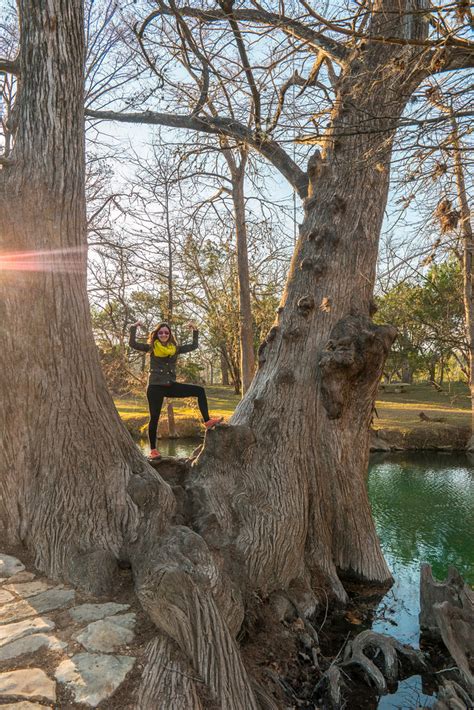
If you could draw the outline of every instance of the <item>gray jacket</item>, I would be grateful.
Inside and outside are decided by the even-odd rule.
[[[150,347],[149,343],[140,342],[136,340],[136,326],[131,326],[130,331],[129,346],[136,350],[150,354],[150,370],[148,380],[148,385],[168,385],[176,381],[176,364],[178,355],[192,351],[198,348],[198,331],[193,329],[193,342],[186,344],[177,346],[176,352],[173,356],[165,357],[156,357]]]

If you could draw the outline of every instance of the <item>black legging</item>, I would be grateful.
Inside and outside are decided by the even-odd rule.
[[[209,414],[206,394],[203,387],[196,385],[186,384],[175,382],[170,385],[149,385],[146,392],[150,411],[150,418],[148,428],[148,433],[150,446],[151,450],[156,448],[156,439],[158,423],[162,407],[163,401],[165,397],[181,398],[190,397],[197,397],[200,411],[204,422],[209,420]]]

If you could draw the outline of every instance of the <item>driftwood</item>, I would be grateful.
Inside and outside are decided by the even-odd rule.
[[[470,659],[474,658],[474,594],[455,568],[449,567],[447,579],[443,582],[439,582],[433,579],[431,567],[425,563],[421,568],[420,585],[420,625],[421,631],[431,636],[442,640],[457,665],[468,692],[472,696],[474,692],[474,677],[470,665]]]
[[[450,566],[448,572],[446,579],[442,581],[435,580],[432,575],[432,570],[430,564],[422,563],[420,570],[420,611],[419,620],[422,633],[434,636],[436,638],[440,638],[440,633],[436,616],[434,610],[434,605],[448,602],[452,605],[461,608],[467,608],[472,605],[472,593],[460,574],[454,567]]]
[[[446,417],[431,417],[427,415],[423,412],[423,411],[419,413],[419,417],[422,421],[427,422],[444,423],[447,421]]]

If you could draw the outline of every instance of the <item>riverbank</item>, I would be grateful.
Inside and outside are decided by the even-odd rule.
[[[470,400],[467,386],[462,383],[451,383],[440,391],[427,384],[411,384],[402,392],[379,391],[373,422],[372,451],[433,450],[446,451],[464,451],[470,436]],[[118,412],[135,441],[145,438],[148,416],[147,402],[144,396],[115,399]],[[192,399],[174,400],[174,415],[177,435],[181,438],[190,438],[202,435],[203,429],[196,403]],[[209,385],[206,389],[212,415],[222,417],[228,422],[241,398],[230,387]],[[159,437],[165,439],[169,437],[168,419],[164,408],[159,427]]]

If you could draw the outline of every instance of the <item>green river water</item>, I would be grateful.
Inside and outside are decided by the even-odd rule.
[[[444,580],[449,565],[455,565],[467,582],[474,585],[474,457],[466,454],[421,453],[376,454],[371,457],[368,478],[368,489],[376,525],[384,553],[395,580],[394,585],[381,601],[375,615],[373,630],[388,634],[415,647],[419,646],[419,570],[421,561],[432,565],[434,577]],[[436,700],[434,696],[423,692],[422,676],[413,676],[399,683],[396,694],[383,696],[378,703],[378,710],[389,710],[431,707]],[[161,441],[160,448],[162,454],[181,457],[189,455],[199,442],[184,439],[175,441]]]

